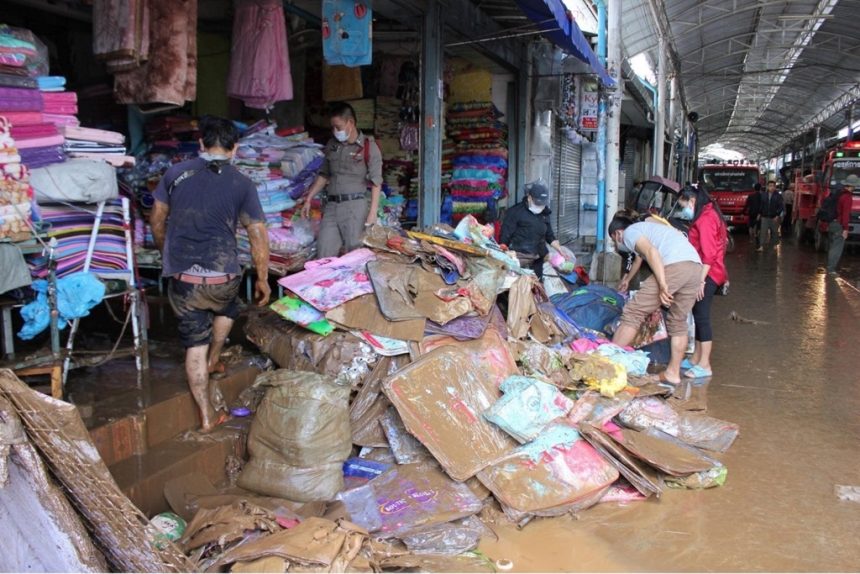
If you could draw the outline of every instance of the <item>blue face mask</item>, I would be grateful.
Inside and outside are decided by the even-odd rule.
[[[692,205],[688,205],[683,207],[680,212],[678,216],[680,219],[689,221],[693,219],[694,215],[694,209]]]

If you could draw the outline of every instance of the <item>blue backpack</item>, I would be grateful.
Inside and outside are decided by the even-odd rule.
[[[613,289],[602,285],[591,284],[565,294],[558,294],[551,297],[551,302],[573,323],[581,329],[586,329],[607,335],[611,332],[613,323],[621,315],[625,302],[623,296]]]

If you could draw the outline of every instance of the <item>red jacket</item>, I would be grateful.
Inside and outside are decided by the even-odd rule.
[[[837,212],[836,222],[837,220],[845,231],[849,228],[850,215],[852,206],[852,194],[845,191],[843,191],[837,201]]]
[[[727,242],[727,228],[712,204],[707,204],[689,230],[688,239],[698,253],[703,264],[711,266],[708,275],[718,286],[724,284],[728,279],[724,261]]]

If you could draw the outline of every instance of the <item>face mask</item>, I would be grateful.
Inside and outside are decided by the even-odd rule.
[[[535,214],[539,214],[544,210],[544,206],[541,206],[529,205],[529,208],[528,208],[531,212]]]
[[[334,130],[334,136],[338,141],[342,143],[346,142],[349,138],[349,134],[348,131],[344,130]]]
[[[694,215],[694,209],[692,205],[684,206],[679,214],[680,219],[689,221],[693,219]]]

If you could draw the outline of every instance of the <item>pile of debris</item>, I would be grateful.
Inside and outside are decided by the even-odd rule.
[[[661,384],[645,351],[618,348],[606,340],[624,304],[624,297],[602,286],[573,286],[550,297],[531,272],[521,269],[515,256],[496,247],[488,231],[467,218],[456,230],[439,226],[422,235],[373,226],[363,247],[340,258],[310,262],[303,271],[280,280],[289,293],[267,309],[252,311],[245,328],[247,337],[280,368],[262,373],[239,400],[253,415],[247,442],[247,461],[230,460],[232,485],[220,490],[198,477],[166,485],[165,496],[174,512],[153,519],[160,534],[140,516],[122,526],[124,536],[136,536],[147,549],[135,567],[148,566],[147,560],[161,560],[165,569],[239,572],[424,570],[429,571],[494,571],[492,560],[476,550],[482,538],[495,536],[490,524],[502,518],[522,527],[534,518],[579,513],[595,505],[659,498],[667,487],[699,489],[723,485],[728,470],[716,457],[730,447],[740,431],[736,425],[706,415],[706,382],[692,380],[677,387]],[[8,400],[28,412],[36,410],[19,384],[4,383]],[[70,492],[84,492],[76,474],[51,464]],[[661,330],[659,312],[638,338],[641,344],[652,342]],[[127,556],[106,554],[110,565],[128,567]],[[5,452],[15,441],[0,439],[0,479]],[[114,497],[115,486],[105,477],[99,478]],[[90,525],[101,517],[83,513]],[[96,535],[101,545],[112,531]]]

